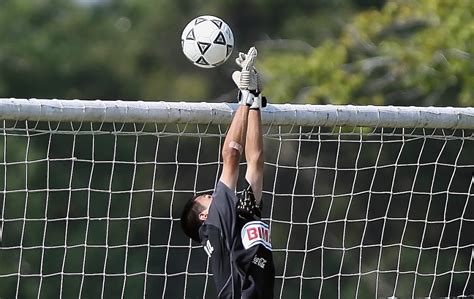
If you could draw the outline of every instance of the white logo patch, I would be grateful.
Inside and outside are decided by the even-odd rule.
[[[252,263],[258,266],[263,269],[264,269],[267,262],[267,260],[261,257],[259,257],[255,255],[253,259]]]
[[[207,240],[206,245],[203,247],[205,251],[209,257],[210,258],[214,249],[211,244],[209,240]]]
[[[267,224],[260,221],[252,221],[245,224],[241,231],[241,235],[242,243],[245,249],[248,249],[254,245],[261,244],[271,251],[272,247],[270,240],[270,232]]]

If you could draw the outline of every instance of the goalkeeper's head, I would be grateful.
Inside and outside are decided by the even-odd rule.
[[[183,230],[185,234],[196,242],[200,242],[199,233],[199,229],[202,224],[207,218],[209,207],[212,201],[212,196],[209,194],[205,194],[203,195],[197,195],[191,198],[186,204],[182,212],[181,219],[181,225]]]

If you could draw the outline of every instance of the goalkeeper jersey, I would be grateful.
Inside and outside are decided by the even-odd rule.
[[[236,210],[236,205],[238,201],[236,194],[223,183],[219,181],[214,192],[207,219],[200,228],[200,239],[204,249],[210,258],[211,269],[217,290],[218,298],[273,298],[273,291],[275,271],[272,256],[270,237],[268,226],[257,217],[246,219],[239,216]]]

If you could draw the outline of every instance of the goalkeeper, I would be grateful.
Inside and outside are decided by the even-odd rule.
[[[258,76],[254,66],[257,54],[256,48],[252,47],[247,54],[240,53],[236,61],[243,71],[235,71],[232,77],[239,88],[239,104],[226,136],[222,149],[223,167],[219,181],[212,195],[208,194],[193,197],[185,206],[181,218],[182,228],[189,237],[202,244],[211,261],[211,269],[219,298],[273,298],[273,290],[275,273],[268,225],[261,221],[261,203],[263,183],[263,144],[260,109],[266,105],[265,100],[262,96]],[[244,152],[247,163],[244,188],[239,192],[235,193],[239,175],[239,168],[241,156]]]

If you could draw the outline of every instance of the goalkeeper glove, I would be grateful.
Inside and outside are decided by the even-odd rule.
[[[266,106],[266,98],[261,96],[261,91],[262,87],[260,78],[254,66],[256,61],[257,51],[255,47],[249,49],[247,54],[243,53],[239,53],[238,57],[236,58],[236,62],[238,66],[242,68],[242,71],[235,71],[232,75],[233,80],[239,89],[239,103],[245,105],[249,105],[251,109],[258,109]]]
[[[233,77],[234,81],[240,90],[249,90],[256,91],[258,88],[258,76],[255,68],[254,67],[256,60],[257,55],[257,51],[255,47],[249,49],[247,54],[241,52],[236,59],[236,63],[242,70],[241,72],[237,71],[233,73]]]

